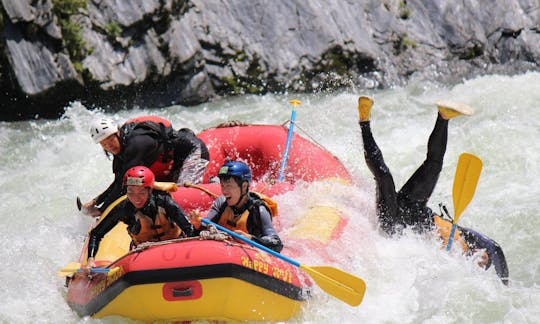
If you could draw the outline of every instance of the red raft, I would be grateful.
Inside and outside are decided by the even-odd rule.
[[[256,248],[230,239],[224,241],[191,239],[180,239],[139,245],[135,250],[129,250],[130,239],[124,224],[119,224],[103,238],[96,259],[99,265],[106,268],[107,273],[94,273],[90,277],[74,270],[63,269],[68,289],[67,296],[68,303],[79,315],[99,318],[116,315],[144,321],[186,321],[197,320],[240,321],[285,321],[298,313],[312,286],[311,278],[298,267]],[[292,190],[299,181],[311,182],[330,178],[350,181],[350,176],[342,164],[330,153],[298,135],[293,136],[284,182],[276,182],[287,137],[287,128],[279,126],[250,125],[208,129],[198,135],[208,145],[212,159],[205,177],[206,182],[217,173],[218,168],[227,160],[241,160],[249,164],[253,171],[254,181],[252,185],[253,190],[272,196]],[[188,212],[193,209],[207,210],[214,199],[207,193],[222,194],[217,183],[204,183],[195,188],[180,188],[172,196]],[[79,262],[84,265],[86,258],[86,247],[83,247]],[[326,224],[322,231],[332,232],[336,229]],[[336,227],[340,222],[339,214],[329,211],[336,219]],[[316,233],[316,237],[321,237],[323,233]],[[325,215],[325,222],[331,217]]]
[[[202,131],[197,136],[207,144],[210,154],[211,160],[204,177],[203,183],[197,186],[217,195],[222,194],[218,183],[209,183],[212,178],[216,176],[221,165],[230,160],[239,160],[248,164],[252,170],[253,178],[251,190],[271,196],[284,193],[293,189],[296,183],[300,181],[310,182],[333,179],[352,183],[351,177],[344,165],[330,152],[295,133],[293,134],[283,182],[277,182],[284,152],[288,129],[282,126],[270,125],[247,125],[243,126],[213,128]],[[173,194],[174,199],[188,212],[193,209],[208,210],[214,198],[200,189],[183,187]]]

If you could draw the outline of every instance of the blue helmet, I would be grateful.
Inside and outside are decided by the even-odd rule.
[[[252,176],[250,168],[246,164],[242,162],[234,161],[229,161],[220,168],[218,172],[218,178],[224,177],[231,176],[236,178],[243,182],[244,181],[251,182]]]

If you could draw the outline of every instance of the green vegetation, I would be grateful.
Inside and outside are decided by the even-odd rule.
[[[398,55],[404,52],[409,49],[418,47],[417,46],[417,42],[413,39],[409,38],[407,34],[403,34],[396,36],[396,37],[393,41],[393,47],[395,56],[396,55]]]
[[[340,75],[344,75],[348,73],[349,67],[348,61],[344,54],[340,49],[338,50],[334,49],[323,56],[323,61],[325,64],[323,67],[323,72],[334,72]]]
[[[237,77],[233,76],[228,76],[230,77],[225,77],[222,79],[224,83],[225,83],[230,90],[232,92],[236,94],[241,94],[242,92],[242,87]]]
[[[483,54],[483,48],[481,45],[477,44],[473,45],[475,46],[470,47],[466,50],[465,54],[460,57],[467,60],[470,60],[480,56]]]
[[[121,35],[122,31],[121,27],[116,22],[112,22],[105,25],[105,32],[109,41],[114,42],[115,39]]]
[[[411,13],[410,9],[407,6],[407,4],[405,0],[399,2],[399,16],[400,18],[405,20],[409,18]]]
[[[246,70],[246,75],[240,77],[236,75],[222,78],[222,80],[230,92],[237,94],[259,94],[265,91],[264,81],[261,77],[264,75],[265,71],[260,64],[260,60],[258,54],[254,53],[251,60],[246,52],[242,50],[236,50],[234,55],[229,57],[230,61],[243,62],[248,62],[249,64]]]
[[[63,46],[67,51],[76,69],[80,73],[82,73],[82,60],[90,53],[82,36],[82,30],[80,25],[72,20],[71,17],[79,12],[80,9],[87,9],[87,0],[52,0],[53,4],[53,11],[56,15],[58,17],[63,36]]]
[[[416,48],[417,46],[417,42],[414,40],[410,38],[406,37],[405,36],[402,40],[402,46],[406,48]]]

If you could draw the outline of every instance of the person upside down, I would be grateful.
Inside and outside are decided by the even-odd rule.
[[[417,233],[436,231],[438,236],[443,239],[444,247],[448,242],[452,222],[435,213],[431,208],[427,207],[427,203],[435,187],[443,165],[443,160],[447,145],[448,129],[448,123],[451,118],[471,114],[470,108],[462,104],[441,101],[437,103],[438,111],[436,123],[428,141],[426,159],[400,190],[396,192],[393,176],[384,161],[383,156],[372,135],[370,121],[370,116],[373,100],[365,95],[358,98],[359,123],[362,136],[365,161],[375,179],[376,185],[376,208],[380,229],[389,236],[400,235],[405,228],[410,228]],[[496,242],[484,235],[468,228],[457,226],[458,241],[463,249],[468,256],[481,252],[478,264],[486,270],[493,264],[497,274],[507,286],[509,273],[503,250]]]

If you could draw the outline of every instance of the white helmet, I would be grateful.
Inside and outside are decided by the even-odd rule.
[[[115,134],[118,130],[118,126],[110,119],[104,118],[100,118],[102,119],[95,120],[90,128],[90,134],[95,143],[99,143],[110,135]]]

